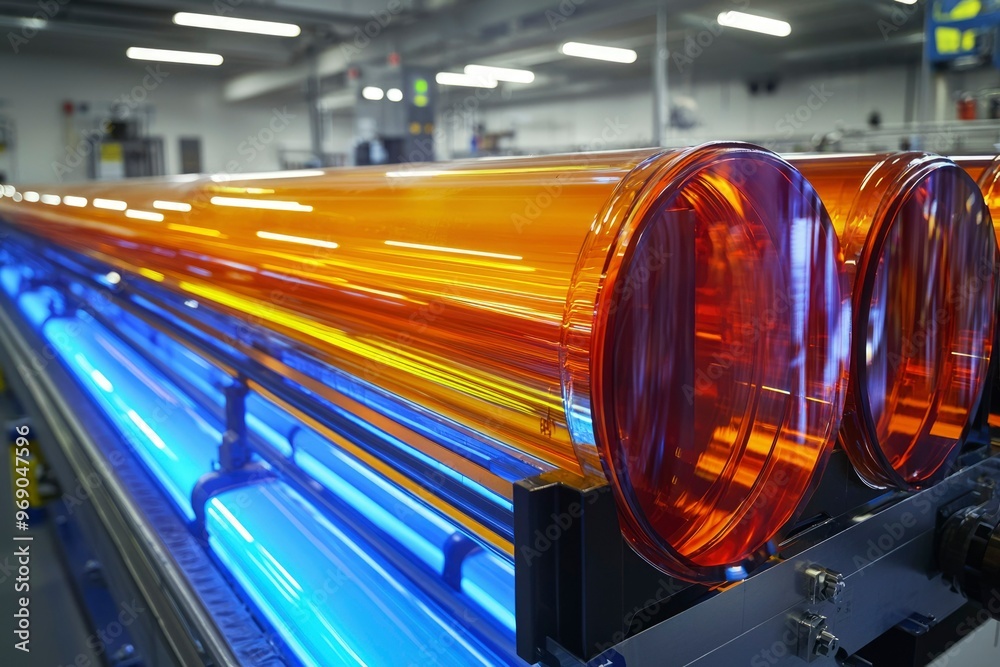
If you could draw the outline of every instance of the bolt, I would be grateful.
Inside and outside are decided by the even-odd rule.
[[[835,654],[839,647],[839,639],[827,630],[823,629],[816,637],[815,648],[815,653],[820,656],[830,656]]]

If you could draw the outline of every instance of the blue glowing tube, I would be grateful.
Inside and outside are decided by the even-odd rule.
[[[444,519],[410,494],[403,491],[307,426],[301,424],[284,411],[252,393],[247,400],[248,413],[258,415],[257,421],[266,429],[264,437],[269,440],[283,440],[286,448],[289,442],[294,444],[293,460],[305,473],[329,490],[352,509],[370,521],[436,573],[442,574],[445,566],[444,552],[448,541],[461,533],[452,523]],[[248,425],[256,429],[248,417]]]
[[[491,552],[482,551],[471,555],[463,561],[461,586],[464,594],[486,613],[496,619],[512,638],[515,632],[514,567],[512,563]]]
[[[205,519],[211,547],[257,607],[302,662],[309,666],[360,665],[401,667],[423,665],[458,667],[502,665],[504,661],[457,628],[454,620],[444,615],[424,596],[405,584],[391,566],[349,533],[312,508],[300,495],[281,482],[269,482],[220,494],[209,502]]]
[[[222,389],[233,382],[228,375],[184,346],[180,345],[169,336],[161,335],[142,321],[115,307],[115,316],[116,332],[126,338],[137,348],[155,351],[156,358],[169,365],[172,371],[200,393],[199,397],[211,401],[221,408],[226,403]]]
[[[179,509],[190,519],[194,518],[190,500],[193,488],[201,476],[211,471],[222,435],[219,425],[203,415],[197,406],[184,396],[163,376],[84,312],[75,317],[49,320],[42,329],[47,340],[161,483]]]
[[[278,453],[292,458],[301,469],[436,573],[444,573],[446,545],[458,535],[468,538],[454,525],[408,493],[395,486],[278,407],[253,392],[247,398],[247,426],[270,443]],[[203,398],[222,406],[223,399],[220,388],[229,381],[227,375],[169,337],[159,335],[151,327],[114,306],[107,305],[120,333],[134,345],[155,349],[157,357],[169,364],[172,370],[201,393]],[[509,562],[491,553],[473,552],[462,565],[461,590],[472,604],[513,635],[513,569]],[[165,482],[167,490],[184,513],[191,518],[190,491],[197,479],[210,469],[218,436],[213,431],[210,444],[193,453],[181,453],[181,460],[193,466],[177,465],[146,433],[136,433],[134,420],[130,416],[123,426],[148,466]],[[120,379],[109,380],[121,366],[120,360],[92,359],[86,363],[75,357],[68,362],[101,403],[106,382],[116,387],[125,386]],[[60,294],[51,288],[43,288],[20,296],[20,307],[37,326],[49,316],[49,302],[63,300]],[[49,334],[66,343],[61,333],[79,326],[79,336],[113,339],[96,321],[85,325],[55,325]],[[153,390],[140,380],[132,380],[140,388],[127,391],[129,401]],[[158,373],[139,358],[132,361],[145,369],[144,378],[160,377]],[[123,415],[129,416],[128,411],[111,409],[111,416],[121,428]],[[156,380],[162,388],[169,386],[165,378]],[[181,395],[177,388],[169,388],[171,396]],[[91,367],[99,367],[98,376],[91,374]],[[114,349],[123,350],[126,346],[111,344]]]
[[[37,328],[52,314],[54,306],[58,311],[65,302],[62,294],[50,287],[43,287],[23,294],[17,299],[18,306],[32,324]]]
[[[14,296],[19,289],[22,279],[28,275],[28,271],[26,267],[21,266],[5,265],[0,271],[0,285],[8,295]]]
[[[352,509],[373,523],[431,569],[441,575],[444,569],[444,550],[447,543],[458,531],[454,525],[443,519],[409,494],[398,488],[308,427],[300,424],[284,411],[252,393],[247,400],[248,413],[259,416],[258,422],[265,427],[264,437],[269,440],[282,440],[287,448],[289,442],[294,443],[293,460],[305,473],[328,489]],[[256,429],[248,417],[248,425]]]
[[[408,551],[438,574],[443,573],[445,560],[444,549],[447,542],[457,532],[454,526],[435,515],[424,506],[342,452],[323,442],[313,434],[306,432],[296,436],[295,462],[311,477],[330,490],[351,507],[396,540]]]

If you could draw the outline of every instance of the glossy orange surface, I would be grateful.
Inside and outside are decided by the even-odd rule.
[[[990,358],[995,320],[994,298],[997,246],[987,210],[975,182],[951,161],[924,153],[885,155],[791,158],[818,189],[840,234],[853,284],[854,326],[851,378],[841,442],[865,482],[880,487],[920,488],[937,480],[947,469],[982,394]]]
[[[0,199],[0,215],[15,224],[305,343],[333,365],[475,432],[485,434],[521,458],[587,476],[609,478],[615,491],[625,535],[644,557],[667,571],[694,581],[732,578],[759,559],[762,546],[794,515],[821,471],[838,426],[846,383],[848,294],[835,233],[812,187],[776,156],[750,147],[726,144],[666,153],[651,150],[409,166],[18,189],[23,200]],[[488,463],[476,478],[489,478]]]

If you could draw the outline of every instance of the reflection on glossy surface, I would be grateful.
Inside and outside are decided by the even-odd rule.
[[[760,554],[752,555],[795,513],[829,454],[839,423],[846,385],[850,314],[847,284],[836,234],[818,198],[801,176],[781,161],[758,155],[751,163],[725,152],[678,165],[648,182],[678,184],[612,203],[611,212],[626,218],[599,300],[592,376],[596,433],[604,436],[601,451],[613,477],[625,491],[628,519],[637,522],[636,539],[654,539],[640,548],[671,553],[674,568],[693,578],[705,571],[738,579]]]
[[[944,158],[915,153],[886,156],[792,159],[818,189],[839,231],[854,284],[855,319],[851,382],[841,441],[862,477],[871,485],[917,488],[933,483],[946,471],[981,395],[991,353],[995,303],[996,239],[979,191],[966,173]]]
[[[31,231],[157,281],[196,300],[298,339],[343,371],[493,440],[531,464],[611,479],[622,512],[624,534],[641,554],[659,567],[694,581],[733,578],[759,559],[759,551],[803,501],[828,455],[845,391],[847,298],[835,235],[815,194],[794,170],[769,153],[736,144],[719,144],[682,152],[637,151],[454,163],[427,168],[361,169],[179,181],[169,180],[61,187],[57,193],[104,202],[103,208],[50,206],[0,199],[0,214]],[[127,211],[156,211],[164,220],[129,217]],[[488,459],[475,479],[495,477]],[[452,446],[449,465],[457,468],[462,451]],[[510,488],[510,480],[494,479],[488,488]]]
[[[126,353],[127,345],[81,312],[78,319],[52,319],[44,327],[45,337],[157,479],[161,482],[178,509],[190,519],[194,518],[191,503],[192,492],[201,476],[211,472],[222,433],[195,405],[138,355]]]
[[[501,665],[505,663],[455,626],[455,621],[436,609],[430,601],[407,585],[388,563],[369,551],[354,535],[317,512],[291,488],[277,481],[223,493],[210,500],[205,517],[210,546],[247,592],[261,613],[279,630],[303,665],[401,665],[420,664],[461,667]]]
[[[965,170],[972,178],[978,182],[984,176],[984,172],[991,167],[996,155],[961,155],[959,156],[950,156],[948,157]]]

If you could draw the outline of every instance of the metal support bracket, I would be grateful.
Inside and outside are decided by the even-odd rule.
[[[251,450],[248,443],[245,418],[246,414],[246,398],[248,391],[246,378],[239,374],[230,385],[224,389],[226,427],[219,450],[219,463],[221,471],[231,471],[240,469],[248,465],[251,460]]]

